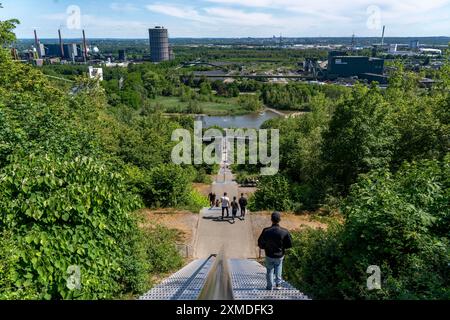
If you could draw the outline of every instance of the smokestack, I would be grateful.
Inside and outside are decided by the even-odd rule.
[[[381,45],[383,48],[384,44],[385,30],[385,26],[383,26],[382,35]]]
[[[12,48],[11,50],[11,54],[14,60],[19,60],[18,53],[16,48]]]
[[[35,41],[35,45],[38,56],[38,58],[41,58],[40,45],[40,43],[38,39],[37,32],[38,31],[34,30]]]
[[[61,30],[59,29],[58,31],[59,39],[61,54],[61,58],[64,59],[65,55],[63,42],[61,34]]]
[[[84,62],[87,62],[87,45],[85,33],[85,30],[82,30],[83,35],[83,39],[84,53]]]

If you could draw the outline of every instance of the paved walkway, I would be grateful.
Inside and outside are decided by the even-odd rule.
[[[223,246],[225,249],[226,258],[256,258],[258,253],[256,241],[253,236],[251,221],[251,216],[248,214],[245,220],[237,219],[233,222],[231,218],[221,220],[221,208],[213,208],[215,209],[204,208],[200,213],[197,235],[194,247],[194,258],[206,258],[213,254],[218,254]],[[224,141],[222,147],[222,161],[220,170],[212,186],[212,191],[219,199],[226,191],[231,201],[236,196],[239,200],[238,189],[238,184],[233,179],[233,175],[229,167],[228,151],[229,145]],[[230,218],[231,216],[231,207],[230,209]]]

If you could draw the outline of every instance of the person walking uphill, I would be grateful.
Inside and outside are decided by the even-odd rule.
[[[286,249],[292,248],[292,239],[289,231],[281,227],[280,228],[281,214],[278,212],[274,212],[271,217],[272,222],[272,226],[263,230],[258,240],[258,246],[265,251],[266,256],[267,282],[266,290],[272,290],[274,286],[274,273],[275,275],[275,289],[280,291],[282,280],[282,267]]]
[[[227,214],[227,217],[229,217],[229,213],[230,201],[229,196],[228,198],[227,193],[224,193],[224,195],[221,199],[222,207],[222,221],[224,218],[224,213],[226,210]]]

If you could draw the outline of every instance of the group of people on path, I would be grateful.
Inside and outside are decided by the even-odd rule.
[[[281,212],[273,212],[271,218],[272,226],[264,229],[261,234],[258,240],[258,244],[259,248],[265,251],[265,260],[267,284],[266,290],[281,290],[283,281],[282,278],[283,263],[285,254],[287,249],[292,248],[292,239],[288,230],[280,226],[281,218]],[[241,212],[241,218],[245,220],[246,209],[248,202],[247,198],[242,194],[238,202],[237,197],[233,197],[233,201],[231,201],[226,192],[219,200],[215,194],[211,192],[209,195],[210,204],[211,206],[210,210],[221,205],[222,211],[222,221],[225,217],[225,212],[229,218],[229,208],[232,207],[232,218],[234,222],[240,208]]]
[[[233,197],[232,202],[226,193],[218,200],[216,194],[211,192],[209,195],[210,206],[210,210],[214,209],[213,208],[221,206],[222,210],[222,221],[225,217],[225,211],[228,219],[230,216],[230,207],[232,212],[232,218],[233,222],[234,222],[240,209],[240,218],[245,221],[245,216],[246,214],[248,201],[242,192],[240,199],[237,201],[237,197]]]

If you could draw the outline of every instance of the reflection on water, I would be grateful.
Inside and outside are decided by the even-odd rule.
[[[253,128],[258,129],[266,121],[274,118],[279,117],[279,115],[269,110],[259,113],[255,113],[237,116],[198,116],[195,120],[201,120],[204,127],[218,126],[224,128]]]

